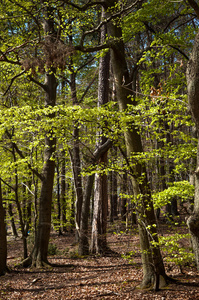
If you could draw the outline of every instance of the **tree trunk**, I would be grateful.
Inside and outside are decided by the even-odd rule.
[[[165,279],[166,277],[164,266],[159,246],[152,246],[151,242],[154,241],[158,243],[158,238],[157,234],[156,221],[150,189],[148,182],[146,168],[144,164],[137,161],[134,167],[134,161],[131,162],[132,155],[138,154],[143,152],[141,138],[134,124],[129,124],[129,128],[125,132],[125,141],[127,152],[127,159],[132,171],[132,181],[134,196],[138,199],[137,206],[139,209],[139,215],[138,220],[139,224],[140,242],[142,255],[143,273],[144,277],[141,286],[143,288],[153,286],[157,277],[158,280],[161,275]],[[119,24],[117,26],[116,19],[114,22],[110,22],[108,26],[108,35],[112,40],[115,39],[112,43],[111,52],[111,60],[116,86],[116,94],[118,101],[120,111],[125,111],[130,103],[131,106],[132,104],[136,105],[136,102],[131,100],[132,96],[132,87],[129,76],[126,60],[121,28]],[[111,0],[113,1],[107,1],[107,7],[114,7],[117,1]],[[107,18],[109,15],[107,11]]]
[[[67,221],[66,216],[66,176],[66,169],[65,165],[66,163],[65,154],[65,150],[61,151],[61,175],[60,192],[61,203],[62,221],[62,226],[63,232],[65,232],[67,231],[66,224]]]
[[[127,222],[127,199],[126,197],[122,197],[120,198],[121,202],[121,220],[123,224],[125,224],[127,230],[128,225]],[[125,172],[122,177],[121,190],[121,192],[123,195],[127,193],[127,172]]]
[[[14,215],[12,209],[12,203],[9,203],[8,206],[8,212],[10,216],[10,220],[11,224],[12,232],[16,239],[18,236],[18,235],[14,219]]]
[[[6,232],[5,215],[5,214],[2,201],[2,196],[1,183],[1,179],[0,181],[0,276],[5,274],[7,270],[7,247]]]
[[[14,189],[15,195],[15,201],[17,208],[19,218],[19,222],[21,230],[23,243],[24,257],[24,259],[26,259],[28,255],[27,246],[27,238],[25,230],[25,226],[24,223],[22,210],[21,205],[19,200],[18,189],[19,188],[18,181],[18,171],[16,167],[15,170],[15,185]],[[14,146],[12,150],[13,158],[14,162],[16,162],[16,156]]]
[[[37,229],[35,236],[35,243],[34,248],[32,254],[32,265],[37,267],[41,267],[47,263],[47,256],[51,225],[51,213],[52,197],[54,177],[55,167],[55,160],[54,156],[56,145],[56,140],[53,136],[53,132],[46,134],[45,140],[44,161],[43,169],[42,173],[43,181],[42,179],[41,192],[39,202],[39,217]],[[46,105],[50,105],[54,106],[56,97],[56,81],[54,73],[46,74],[47,80],[48,92],[46,96]],[[52,115],[48,117],[54,117]]]
[[[110,222],[112,223],[114,222],[114,218],[117,217],[118,203],[117,186],[117,172],[113,171],[111,171],[110,177],[111,175],[110,184]],[[113,146],[111,150],[112,150],[112,154],[114,158],[115,157],[117,156],[117,147],[115,146]]]
[[[94,206],[92,228],[91,240],[90,251],[93,253],[103,253],[107,248],[106,233],[107,221],[108,199],[107,174],[96,174],[95,177],[94,200]],[[99,70],[98,93],[98,108],[108,102],[109,80],[108,82],[109,76],[110,58],[110,54],[109,52],[100,57],[99,64]],[[101,42],[103,43],[105,40],[107,32],[105,24],[101,29]],[[106,152],[101,155],[99,162],[100,164],[105,165],[107,164],[107,154]],[[97,149],[108,141],[103,137],[97,139]],[[102,18],[104,17],[104,13],[102,10]],[[103,129],[102,127],[101,133],[103,133]]]
[[[88,231],[88,225],[89,209],[90,201],[92,193],[94,178],[95,177],[94,174],[89,176],[88,175],[86,182],[86,186],[84,194],[84,198],[82,208],[81,220],[80,227],[79,246],[78,250],[78,254],[81,255],[87,255],[89,254],[89,250]]]
[[[77,239],[79,239],[80,224],[81,220],[81,216],[83,200],[83,190],[82,183],[81,166],[80,147],[78,122],[75,122],[74,125],[73,137],[74,139],[73,144],[73,148],[70,152],[71,159],[73,172],[75,191],[76,195],[75,208],[75,223],[77,234]],[[73,57],[71,56],[70,62],[70,66],[69,68],[71,73],[70,78],[71,97],[72,99],[73,105],[77,105],[78,101],[76,91],[76,74],[73,67]],[[70,34],[69,39],[71,46],[73,42],[72,37]]]
[[[46,132],[45,140],[44,157],[44,162],[42,172],[42,180],[38,211],[39,215],[37,228],[35,234],[35,241],[32,253],[30,255],[27,259],[21,263],[25,266],[29,266],[30,264],[34,267],[42,267],[48,264],[47,256],[48,252],[48,247],[50,235],[51,223],[51,213],[52,199],[53,187],[55,168],[55,161],[56,139],[53,133],[52,129]],[[57,84],[55,74],[55,68],[51,67],[47,73],[46,71],[44,89],[45,93],[45,106],[55,106],[56,102],[56,96]],[[54,26],[53,11],[51,7],[47,6],[44,10],[44,30],[47,35],[46,39],[45,39],[47,47],[51,47],[57,41],[55,35]],[[52,113],[47,116],[47,118],[54,118],[55,114]]]
[[[60,189],[61,191],[60,184],[60,174],[59,157],[57,157],[57,164],[56,168],[57,172],[57,220],[56,225],[58,230],[58,234],[61,235],[62,235],[61,224],[61,195],[60,197],[61,192]]]
[[[195,40],[191,56],[187,66],[187,88],[189,105],[196,125],[197,135],[199,137],[199,30],[195,39]],[[199,140],[198,138],[197,157],[197,162],[195,174],[195,188],[194,205],[194,209],[192,214],[189,218],[187,222],[190,231],[193,249],[194,253],[198,271],[199,269],[199,229],[198,231],[199,225]]]

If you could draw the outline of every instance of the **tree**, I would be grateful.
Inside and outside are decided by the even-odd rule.
[[[108,194],[107,175],[102,173],[102,174],[95,173],[95,177],[94,198],[94,204],[92,226],[92,230],[90,250],[93,253],[103,253],[107,249],[106,234],[107,221],[108,205]],[[98,92],[98,105],[99,107],[106,104],[108,102],[109,90],[109,81],[110,57],[110,53],[108,52],[100,57],[99,64],[99,69]],[[103,146],[107,140],[103,135],[103,129],[98,134],[97,139],[96,148]],[[99,163],[106,168],[107,162],[107,151],[100,156]],[[101,43],[105,43],[106,33],[107,35],[106,25],[101,27]],[[104,12],[102,9],[102,21],[104,17]]]
[[[199,30],[195,38],[193,48],[187,67],[187,87],[188,99],[191,111],[196,125],[197,135],[199,138],[199,55],[198,57],[199,49]],[[197,163],[195,173],[195,188],[194,205],[194,209],[192,214],[187,221],[188,225],[191,235],[192,244],[198,271],[199,269],[199,233],[198,229],[199,223],[199,141],[198,139],[197,156]],[[194,1],[190,0],[189,3],[194,9],[196,13],[199,19],[199,8],[198,4]]]
[[[146,166],[138,161],[136,161],[136,156],[143,152],[143,149],[140,136],[138,131],[133,123],[128,125],[126,132],[124,133],[127,152],[127,157],[132,173],[131,175],[134,195],[137,199],[140,211],[139,218],[139,229],[142,258],[144,277],[141,286],[144,287],[150,286],[154,284],[154,278],[157,278],[157,288],[159,288],[159,275],[166,279],[166,275],[162,258],[160,251],[159,246],[153,247],[151,243],[153,239],[158,243],[158,239],[156,225],[156,221],[150,189],[147,177]],[[111,62],[116,85],[116,92],[120,111],[125,111],[128,109],[128,105],[136,105],[136,100],[131,101],[132,95],[132,86],[125,57],[125,53],[121,27],[115,19],[114,22],[108,22],[108,36],[113,40],[111,48]],[[106,14],[107,18],[111,17],[109,11],[116,6],[117,1],[112,1],[106,2]]]
[[[2,196],[1,183],[1,179],[0,182],[0,276],[5,274],[8,269],[7,266],[7,246],[6,231],[5,216],[5,212],[4,212]]]

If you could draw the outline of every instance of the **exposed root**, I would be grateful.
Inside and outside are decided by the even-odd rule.
[[[45,269],[47,268],[48,269],[52,267],[50,263],[48,261],[44,261],[39,259],[33,259],[31,255],[30,256],[17,265],[17,267],[21,267],[28,268],[28,267],[32,268],[41,269],[45,268]]]

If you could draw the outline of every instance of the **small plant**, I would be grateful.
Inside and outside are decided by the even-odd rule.
[[[51,243],[49,243],[48,248],[48,255],[56,255],[58,252],[57,246],[55,244]]]
[[[133,251],[129,251],[124,254],[121,255],[121,257],[128,260],[129,262],[129,263],[133,264],[134,262],[133,256],[136,255],[137,251],[135,250],[131,250]]]
[[[73,250],[69,252],[69,257],[73,259],[76,259],[83,258],[83,257],[79,255],[77,250]]]
[[[165,254],[166,255],[165,260],[168,262],[172,262],[179,266],[180,270],[184,266],[194,263],[194,255],[192,251],[191,247],[185,246],[182,242],[183,238],[185,240],[190,239],[190,234],[182,234],[176,233],[176,234],[168,236],[160,236],[159,239],[159,244],[162,250]],[[155,247],[155,243],[153,243],[154,245]]]

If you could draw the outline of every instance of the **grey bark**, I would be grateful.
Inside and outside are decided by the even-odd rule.
[[[50,235],[51,223],[51,212],[52,198],[54,178],[55,168],[55,158],[54,156],[56,148],[56,139],[53,134],[53,130],[51,128],[46,134],[45,139],[44,162],[42,172],[42,179],[40,196],[39,203],[38,214],[39,212],[38,222],[35,234],[35,240],[33,250],[29,257],[21,263],[25,266],[29,266],[30,264],[34,267],[42,267],[47,265],[48,263],[47,257],[48,253],[48,247]],[[57,84],[55,74],[55,68],[51,67],[45,75],[45,82],[44,86],[45,94],[45,106],[55,106],[56,102],[56,96]],[[54,27],[53,13],[50,6],[44,9],[44,30],[47,35],[46,42],[52,45],[56,42]],[[52,113],[47,116],[49,118],[54,118],[54,113]]]
[[[105,174],[98,174],[98,172],[95,176],[94,201],[93,219],[92,224],[92,229],[90,251],[93,253],[101,253],[107,250],[106,232],[107,222],[108,198],[107,175]],[[99,64],[99,70],[98,93],[98,105],[99,107],[103,105],[108,102],[109,80],[110,52],[100,57]],[[101,29],[101,44],[105,41],[107,31],[105,24]],[[105,152],[100,156],[99,164],[106,165],[107,163],[107,153]],[[101,146],[106,143],[106,138],[102,137],[103,138],[97,138],[97,142],[96,145],[98,149]],[[102,10],[102,20],[104,16],[104,12]],[[101,133],[103,133],[103,129],[102,127]]]
[[[1,179],[0,182],[0,276],[5,274],[8,269],[7,268],[7,247],[6,232],[5,215],[4,209],[3,207],[2,196],[1,183]]]
[[[154,285],[154,278],[158,280],[161,275],[164,279],[166,276],[164,266],[159,246],[153,247],[150,242],[154,240],[158,242],[157,230],[155,226],[156,224],[156,220],[147,177],[146,166],[138,161],[134,168],[132,166],[132,184],[135,197],[139,197],[140,201],[136,204],[139,205],[140,212],[138,220],[139,224],[140,243],[142,255],[143,273],[143,279],[141,287],[146,287]],[[115,21],[108,24],[108,36],[113,40],[111,50],[111,60],[116,86],[116,92],[120,111],[125,111],[130,103],[136,105],[136,102],[131,100],[132,98],[132,86],[130,82],[129,74],[125,57],[124,42],[123,44],[121,27]],[[137,153],[143,152],[141,138],[133,123],[130,128],[125,133],[125,142],[127,151],[127,155],[130,165],[131,163],[129,158]],[[111,6],[114,7],[117,1],[111,0],[113,1],[107,1],[107,8]],[[138,181],[142,174],[142,182]],[[151,226],[149,231],[146,226]],[[109,15],[108,10],[107,12],[107,18]]]
[[[86,185],[84,193],[84,198],[82,208],[80,231],[79,242],[79,246],[78,251],[79,255],[88,255],[89,253],[88,229],[88,225],[89,209],[93,188],[94,179],[95,175],[89,175],[86,181]],[[112,142],[108,139],[104,144],[97,148],[93,154],[93,160],[92,162],[93,164],[99,161],[100,157],[102,157],[108,150],[111,146]],[[94,243],[92,247],[91,245],[91,249],[94,249]],[[107,224],[103,222],[104,226]],[[91,242],[95,240],[95,236],[94,238]],[[94,208],[97,210],[98,212],[98,208]],[[98,244],[98,239],[96,243]]]
[[[187,88],[189,105],[196,125],[197,137],[199,133],[199,30],[196,36],[193,48],[190,59],[187,66]],[[195,257],[197,268],[199,271],[199,140],[198,138],[197,157],[197,163],[195,173],[195,186],[194,205],[194,209],[192,214],[189,218],[187,222],[191,235],[192,245]]]

